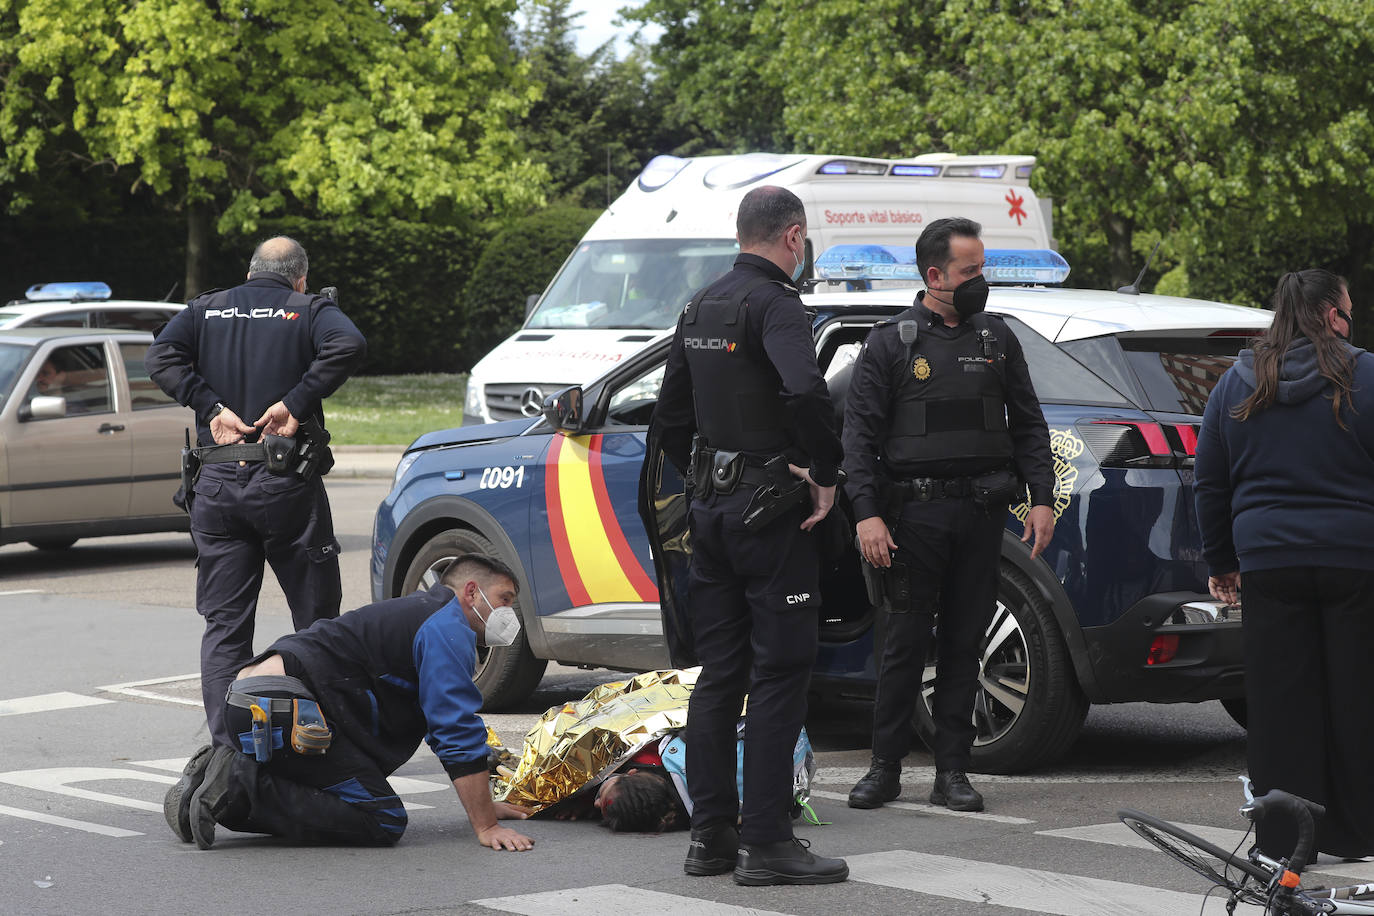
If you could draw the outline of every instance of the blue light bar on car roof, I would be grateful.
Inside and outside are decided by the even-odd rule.
[[[873,280],[877,279],[922,281],[921,273],[916,265],[914,247],[870,244],[842,244],[827,249],[815,262],[816,276],[827,279]],[[984,275],[990,284],[1057,284],[1066,281],[1071,267],[1058,252],[1046,249],[990,249],[985,251]]]
[[[62,301],[79,299],[90,300],[105,300],[111,297],[112,291],[106,283],[98,281],[72,281],[35,284],[26,291],[25,298],[30,301]]]

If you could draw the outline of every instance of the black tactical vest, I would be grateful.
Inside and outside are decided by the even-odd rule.
[[[775,281],[728,276],[698,293],[684,311],[682,344],[691,375],[698,431],[709,447],[726,450],[739,450],[763,456],[779,454],[792,444],[785,427],[780,376],[767,358],[760,341],[753,340],[747,329],[748,296]]]
[[[980,315],[970,321],[974,332],[951,339],[923,333],[906,350],[894,382],[889,431],[881,452],[884,463],[895,476],[918,476],[922,465],[968,461],[985,469],[989,461],[1012,459],[1012,442],[1007,424],[1003,380],[1005,352],[996,337],[1001,326]]]

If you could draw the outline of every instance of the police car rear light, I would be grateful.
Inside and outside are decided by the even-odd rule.
[[[985,252],[983,273],[989,284],[1059,284],[1066,280],[1070,272],[1070,265],[1058,252],[1047,249],[993,249]]]
[[[106,300],[111,298],[112,292],[107,283],[96,281],[72,281],[35,284],[26,291],[25,298],[30,301]]]
[[[1001,179],[1006,171],[1006,165],[952,165],[945,168],[945,177],[965,177],[991,179]]]
[[[892,176],[911,177],[938,177],[942,171],[942,167],[930,165],[906,165],[898,164],[892,166],[891,172]]]
[[[708,171],[704,177],[703,182],[708,187],[719,190],[739,188],[776,173],[799,162],[797,158],[764,153],[753,153],[739,156],[715,166]]]
[[[1172,467],[1177,465],[1177,456],[1169,444],[1160,423],[1112,418],[1102,418],[1077,424],[1077,428],[1085,444],[1102,467]]]
[[[641,173],[638,179],[639,188],[647,192],[651,192],[664,186],[670,181],[688,164],[688,160],[679,157],[667,155],[659,155],[650,160]]]
[[[1195,457],[1197,448],[1197,431],[1196,427],[1190,424],[1178,424],[1173,427],[1179,438],[1185,454],[1190,457]]]
[[[817,171],[818,174],[833,175],[887,175],[888,167],[885,163],[856,160],[833,160],[821,165]]]
[[[1161,634],[1154,637],[1147,653],[1146,666],[1165,664],[1173,660],[1177,655],[1180,643],[1180,637],[1176,634]]]

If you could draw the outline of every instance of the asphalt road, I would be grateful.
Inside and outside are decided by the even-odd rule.
[[[188,754],[207,739],[195,676],[201,621],[193,609],[194,553],[183,534],[82,541],[62,554],[45,554],[21,544],[0,548],[0,905],[0,913],[51,914],[357,913],[707,914],[972,913],[1155,914],[1199,912],[1205,887],[1197,877],[1137,841],[1113,816],[1118,807],[1135,807],[1208,829],[1230,848],[1241,841],[1236,775],[1244,771],[1244,734],[1216,703],[1167,707],[1142,704],[1094,709],[1072,754],[1052,769],[1018,777],[975,777],[989,801],[984,815],[956,815],[926,805],[931,761],[925,753],[909,756],[900,803],[871,813],[847,809],[842,799],[867,762],[867,710],[860,705],[825,708],[808,723],[820,764],[814,807],[827,825],[799,829],[821,853],[846,855],[854,877],[844,885],[816,888],[738,888],[727,877],[693,879],[680,871],[686,835],[625,836],[585,823],[527,822],[521,828],[538,842],[529,853],[494,853],[478,846],[441,769],[425,747],[400,772],[396,786],[410,810],[410,828],[396,849],[299,849],[261,838],[224,834],[211,852],[179,843],[162,822],[161,799]],[[386,480],[340,480],[329,483],[343,554],[345,607],[367,602],[366,566],[373,510],[389,486]],[[487,717],[508,744],[516,744],[539,713],[617,675],[553,666],[540,689],[519,711]],[[264,645],[291,626],[284,600],[269,574],[260,608],[258,645]],[[1344,878],[1374,880],[1374,864],[1341,865]],[[1202,911],[1223,913],[1219,897]]]

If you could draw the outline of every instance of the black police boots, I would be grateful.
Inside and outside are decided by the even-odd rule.
[[[685,874],[695,876],[707,876],[724,874],[735,869],[739,844],[738,833],[733,825],[721,824],[713,826],[692,829],[688,852],[684,865]]]
[[[875,755],[872,759],[870,770],[855,784],[848,797],[848,806],[852,808],[873,809],[897,798],[900,794],[900,763],[882,758]]]
[[[815,856],[809,850],[809,843],[805,840],[795,838],[782,842],[755,845],[741,844],[733,876],[735,884],[751,886],[786,885],[810,885],[836,883],[847,880],[849,870],[844,859]]]
[[[934,785],[929,800],[932,805],[945,806],[954,811],[983,811],[984,801],[980,793],[971,786],[965,773],[961,771],[943,771],[937,770]]]

